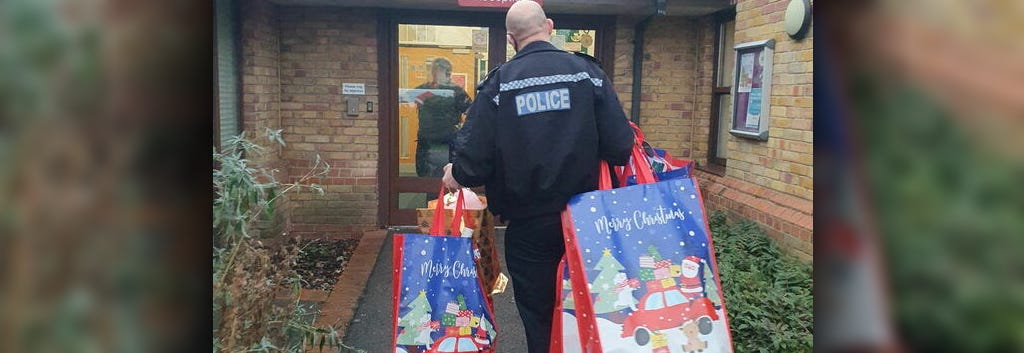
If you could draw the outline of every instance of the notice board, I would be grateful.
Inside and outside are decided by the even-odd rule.
[[[734,47],[736,56],[733,83],[733,113],[730,133],[739,137],[767,140],[768,136],[768,121],[770,109],[770,94],[772,75],[772,60],[774,45],[774,39],[739,44]]]

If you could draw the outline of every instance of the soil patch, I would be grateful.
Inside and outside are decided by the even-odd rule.
[[[302,251],[296,265],[295,269],[303,280],[301,285],[305,289],[310,289],[330,291],[345,268],[360,240],[352,239],[330,240],[320,239],[302,240],[300,244]]]

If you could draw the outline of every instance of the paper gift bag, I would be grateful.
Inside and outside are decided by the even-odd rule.
[[[602,190],[580,194],[571,199],[562,219],[570,290],[561,292],[572,297],[574,310],[558,309],[555,314],[562,317],[553,332],[552,352],[689,352],[698,347],[705,353],[732,353],[731,338],[709,229],[698,185],[694,178],[679,178],[656,182],[648,166],[638,173],[641,184],[608,190],[607,168],[602,168]],[[579,347],[567,344],[573,336],[578,337]],[[634,147],[634,157],[642,151]],[[565,332],[574,326],[577,332]]]
[[[442,235],[442,221],[432,223],[430,234],[395,234],[394,239],[392,291],[393,295],[393,339],[394,351],[415,352],[495,352],[495,332],[493,307],[477,275],[477,269],[473,256],[473,241],[468,237]],[[458,224],[464,221],[460,201],[455,210],[451,229],[459,230]]]
[[[478,209],[467,209],[463,211],[468,220],[461,225],[459,233],[469,228],[472,232],[472,240],[475,247],[474,253],[477,263],[480,277],[488,295],[503,292],[507,283],[507,277],[502,273],[495,243],[495,218],[486,208],[486,198],[477,196],[468,189],[462,189],[467,204],[477,203],[483,206]],[[421,232],[428,233],[433,222],[438,201],[444,203],[443,222],[449,225],[454,217],[454,197],[441,196],[437,199],[429,201],[427,208],[417,208],[418,225]],[[474,198],[480,199],[477,202]]]

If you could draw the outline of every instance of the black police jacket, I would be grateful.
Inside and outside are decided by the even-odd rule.
[[[468,112],[467,119],[452,144],[453,177],[462,185],[470,187],[485,185],[489,210],[505,219],[522,219],[558,212],[564,209],[570,196],[597,189],[599,161],[603,159],[614,165],[623,165],[627,162],[633,142],[633,134],[610,80],[592,57],[561,51],[546,41],[529,43],[509,61],[493,70],[478,87],[476,98]]]
[[[438,95],[426,94],[421,95],[422,102],[418,110],[418,124],[417,139],[418,143],[439,144],[447,144],[453,139],[462,114],[470,104],[470,99],[463,88],[454,84],[436,84],[427,82],[415,88],[420,89],[440,89],[453,91],[453,97],[446,97]]]

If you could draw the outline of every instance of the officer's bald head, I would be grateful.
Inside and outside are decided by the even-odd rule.
[[[543,10],[539,4],[533,1],[526,0],[514,3],[507,12],[506,19],[506,28],[508,32],[518,44],[517,50],[528,43],[539,40],[547,41],[553,26],[553,22],[547,18]]]

